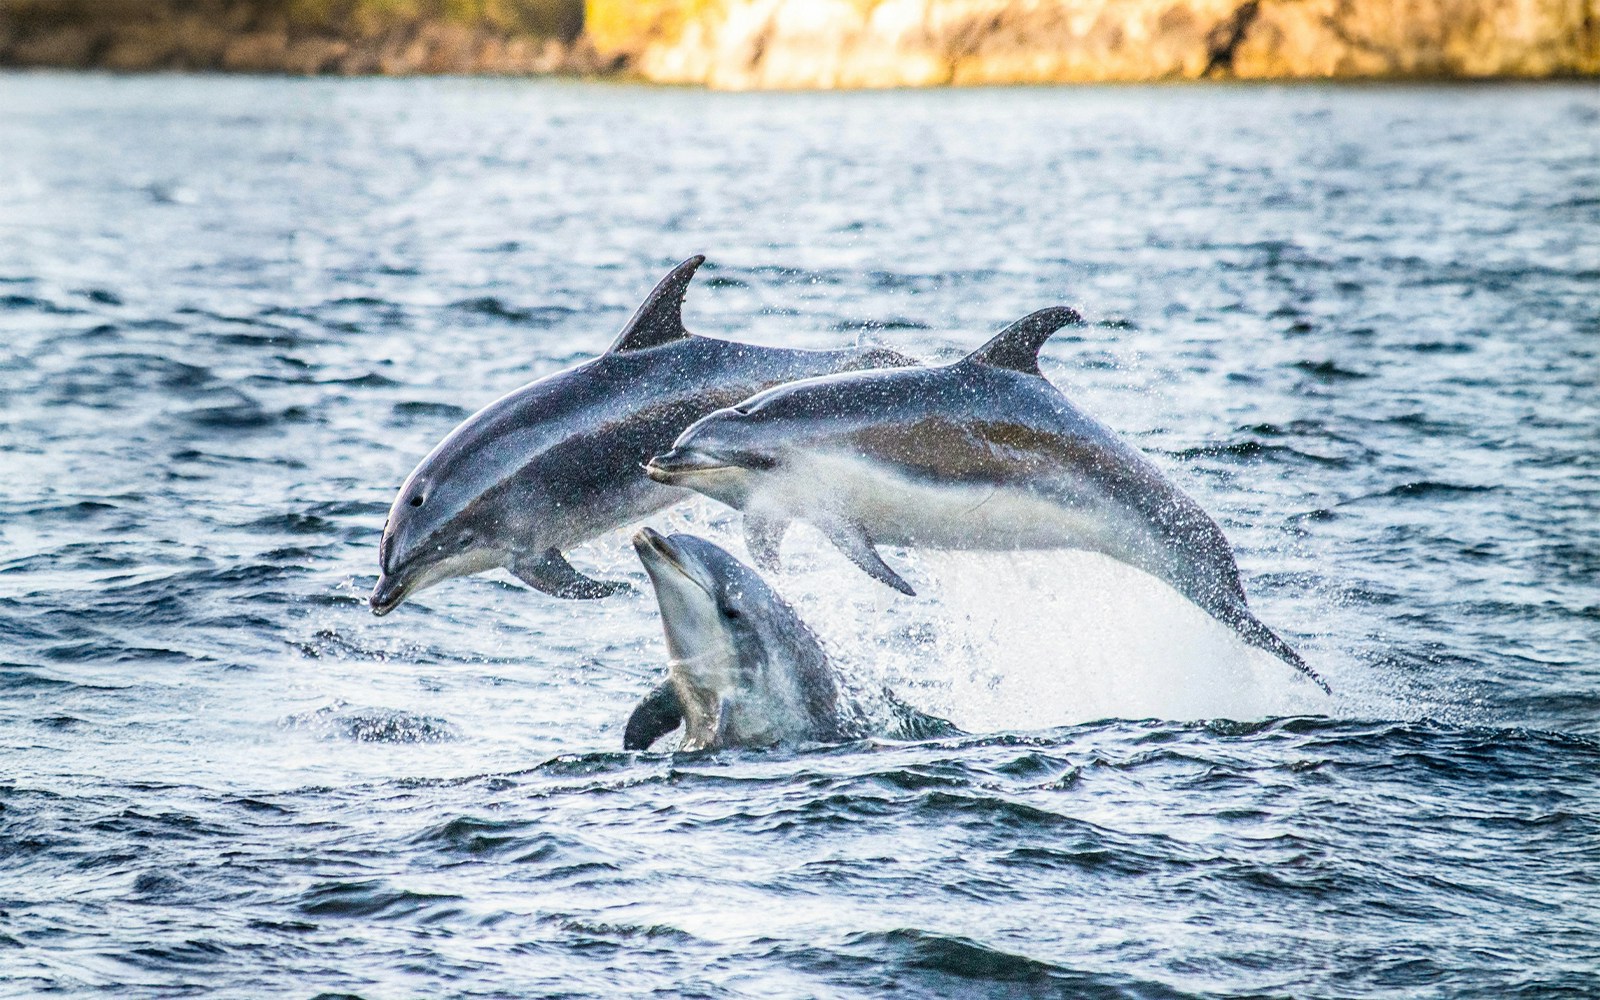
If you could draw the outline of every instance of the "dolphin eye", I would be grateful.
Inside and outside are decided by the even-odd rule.
[[[737,620],[741,618],[743,613],[729,605],[722,605],[721,612],[724,618],[731,620]]]
[[[413,495],[408,502],[410,506],[414,508],[423,506],[424,498],[422,494],[420,494]]]

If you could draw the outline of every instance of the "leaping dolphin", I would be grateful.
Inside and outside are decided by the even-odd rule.
[[[650,481],[641,466],[695,419],[774,384],[833,372],[916,363],[912,358],[881,348],[816,351],[773,348],[690,335],[680,312],[687,285],[705,257],[696,255],[678,265],[655,288],[603,355],[521,387],[472,415],[439,443],[407,478],[391,508],[380,542],[380,576],[368,602],[376,615],[387,614],[411,594],[447,579],[503,567],[533,588],[562,598],[602,598],[627,585],[588,578],[569,565],[562,550],[644,517],[688,496],[687,490]]]
[[[636,533],[632,541],[654,587],[670,657],[668,678],[639,705],[626,724],[625,749],[644,749],[682,723],[686,729],[680,750],[760,747],[807,741],[833,741],[847,737],[848,727],[840,712],[840,691],[826,655],[816,638],[791,608],[754,573],[721,548],[701,538],[684,534],[664,536],[647,527]]]
[[[754,572],[716,544],[690,534],[663,535],[647,527],[634,534],[633,543],[655,591],[670,658],[667,678],[632,712],[625,729],[624,749],[643,750],[681,725],[686,729],[679,750],[754,748],[802,742],[827,742],[865,737],[874,728],[860,705],[842,689],[833,665],[818,640],[793,609]],[[918,712],[885,690],[880,697],[892,716],[887,735],[905,740],[960,735],[948,721]]]
[[[1039,310],[1011,325],[965,359],[943,366],[829,375],[778,386],[702,418],[682,433],[671,450],[652,459],[646,470],[659,483],[690,487],[744,511],[747,539],[759,565],[774,567],[783,531],[792,519],[813,524],[870,576],[910,596],[914,589],[879,557],[876,545],[894,545],[952,549],[1076,548],[1106,554],[1160,579],[1239,634],[1246,642],[1279,656],[1326,690],[1327,686],[1293,649],[1250,611],[1230,545],[1218,525],[1144,456],[1075,406],[1040,373],[1037,353],[1054,331],[1082,320],[1070,307]]]

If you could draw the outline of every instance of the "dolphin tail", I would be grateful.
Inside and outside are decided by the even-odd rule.
[[[1294,667],[1330,696],[1333,691],[1323,678],[1305,662],[1301,656],[1285,641],[1241,604],[1218,618],[1232,628],[1249,644],[1273,654]]]

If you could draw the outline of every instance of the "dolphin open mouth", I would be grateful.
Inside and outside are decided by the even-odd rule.
[[[373,591],[368,600],[369,606],[376,616],[384,616],[400,604],[411,588],[409,584],[386,575],[381,575]]]

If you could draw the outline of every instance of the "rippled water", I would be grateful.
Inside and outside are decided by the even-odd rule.
[[[1592,87],[1062,89],[826,95],[733,95],[535,82],[254,80],[11,75],[0,86],[0,993],[138,996],[611,996],[1588,997],[1600,992],[1600,98]],[[1324,699],[1141,577],[1089,557],[893,554],[924,594],[908,601],[873,583],[802,530],[777,578],[856,680],[880,680],[973,736],[756,753],[622,754],[622,722],[661,672],[665,650],[647,592],[596,604],[555,602],[496,575],[441,585],[379,621],[365,610],[383,515],[402,476],[459,419],[506,390],[599,351],[665,267],[696,251],[712,256],[689,298],[690,327],[707,334],[819,348],[861,338],[946,358],[1033,307],[1070,300],[1095,321],[1046,349],[1046,372],[1082,405],[1130,437],[1221,520],[1236,544],[1255,608],[1328,677],[1337,695]],[[590,571],[644,579],[620,533],[576,553]],[[650,522],[734,538],[727,515],[708,502]]]

